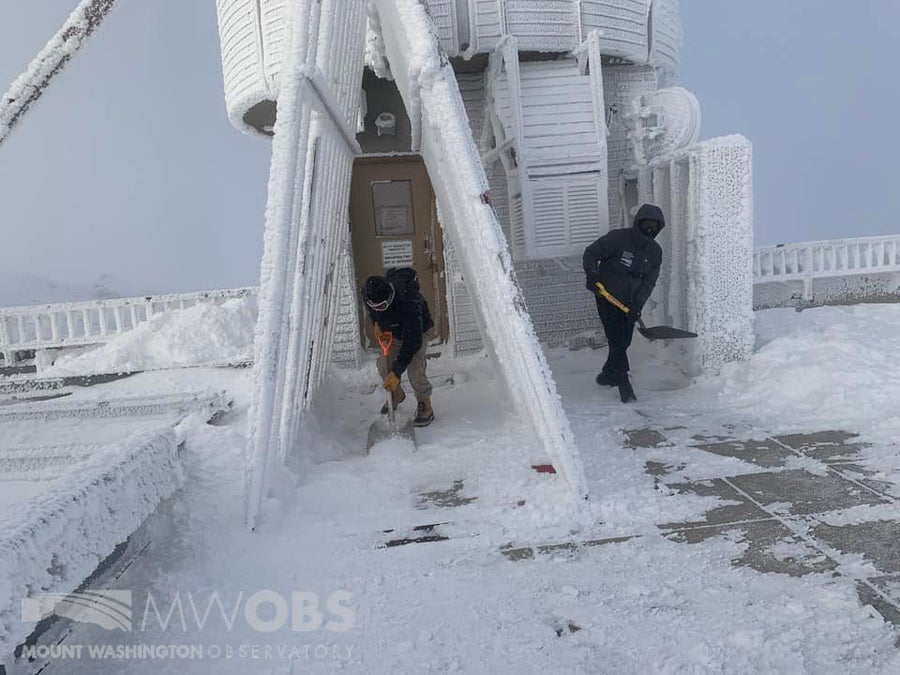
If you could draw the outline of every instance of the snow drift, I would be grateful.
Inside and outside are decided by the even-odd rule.
[[[897,355],[900,351],[900,304],[819,307],[798,314],[792,309],[775,309],[756,312],[757,350],[749,362],[742,364],[728,364],[716,386],[720,388],[723,401],[739,410],[774,418],[789,418],[792,422],[820,428],[848,428],[862,432],[883,430],[888,438],[891,431],[900,432],[900,419],[897,414],[897,402],[900,398],[900,382],[895,376]]]
[[[256,316],[253,298],[234,298],[219,305],[204,304],[160,314],[139,325],[133,330],[117,336],[101,347],[79,355],[62,356],[42,374],[48,376],[58,376],[139,371],[153,369],[246,362],[252,360],[253,335]]]

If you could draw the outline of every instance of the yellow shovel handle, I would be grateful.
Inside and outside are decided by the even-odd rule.
[[[629,313],[630,309],[622,303],[606,290],[602,283],[598,281],[596,285],[601,296],[625,313]]]

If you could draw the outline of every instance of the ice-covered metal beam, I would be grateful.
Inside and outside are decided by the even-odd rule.
[[[0,144],[5,140],[30,107],[41,97],[53,79],[66,65],[108,14],[116,0],[82,0],[66,21],[62,27],[51,39],[25,70],[13,83],[0,101]]]
[[[357,118],[364,62],[366,0],[299,0],[287,6],[291,42],[283,63],[272,152],[255,348],[255,388],[250,412],[248,477],[245,495],[245,518],[253,528],[272,477],[296,445],[300,426],[314,399],[330,355],[341,261],[348,232],[349,196],[353,162],[358,147],[352,132]]]

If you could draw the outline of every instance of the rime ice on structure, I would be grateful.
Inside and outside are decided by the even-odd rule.
[[[169,425],[139,432],[128,438],[104,447],[82,460],[77,471],[66,471],[36,498],[24,501],[0,513],[0,588],[4,594],[0,607],[0,664],[34,631],[34,625],[23,617],[22,601],[31,594],[70,594],[96,570],[98,561],[104,560],[144,522],[182,483],[175,431]]]
[[[664,209],[669,224],[661,239],[667,255],[661,281],[646,309],[648,320],[695,330],[702,337],[683,349],[684,368],[690,372],[715,371],[725,362],[747,357],[751,343],[752,184],[750,144],[737,136],[698,143],[700,115],[696,97],[676,85],[682,38],[678,0],[385,0],[357,1],[218,0],[227,108],[232,123],[248,133],[270,136],[286,116],[328,116],[328,98],[338,101],[348,129],[357,117],[346,107],[363,86],[368,104],[375,88],[395,87],[403,104],[388,110],[408,132],[392,146],[380,140],[381,153],[422,156],[434,188],[444,242],[443,264],[451,350],[455,355],[491,347],[524,412],[576,488],[582,485],[580,466],[543,357],[532,343],[532,333],[548,345],[576,344],[597,333],[592,297],[584,290],[579,258],[585,246],[611,228],[627,226],[640,202],[655,201]],[[357,363],[359,338],[355,258],[351,249],[340,267],[329,259],[328,294],[329,330],[303,338],[283,355],[262,354],[259,405],[255,423],[277,440],[310,403],[325,354],[337,363]],[[322,53],[351,54],[369,67],[365,80],[350,60],[345,66],[357,79],[310,78],[308,72],[287,73],[291,20],[305,11]],[[302,275],[291,280],[267,252],[262,294],[272,273],[282,274],[282,290],[270,294],[277,311],[261,321],[260,349],[276,341],[311,295],[299,291]],[[305,213],[302,200],[275,219],[289,179],[282,176],[282,194],[273,189],[284,151],[276,134],[266,251],[276,250],[275,223],[295,238]],[[315,353],[308,382],[299,363],[289,364],[289,379],[276,384],[280,358],[296,357],[295,347]],[[283,102],[293,77],[328,90],[329,96]],[[346,31],[366,9],[364,36]],[[508,311],[521,293],[531,316]],[[329,252],[347,246],[332,232]],[[314,134],[290,140],[308,149]],[[480,202],[482,190],[490,186],[491,208]],[[326,166],[318,153],[309,166]],[[294,173],[300,191],[305,173]],[[341,186],[344,173],[330,175]],[[311,240],[299,234],[300,249]]]
[[[69,16],[60,30],[56,33],[24,71],[12,84],[9,89],[0,99],[0,143],[2,143],[29,108],[40,98],[54,76],[65,67],[72,57],[103,20],[112,8],[116,0],[82,0]]]

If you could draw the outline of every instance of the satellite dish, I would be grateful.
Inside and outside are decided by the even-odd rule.
[[[637,164],[644,165],[655,159],[696,143],[699,138],[701,116],[699,102],[693,93],[682,87],[671,87],[637,97],[632,104],[632,109],[621,117],[629,129],[628,136],[632,143]]]

